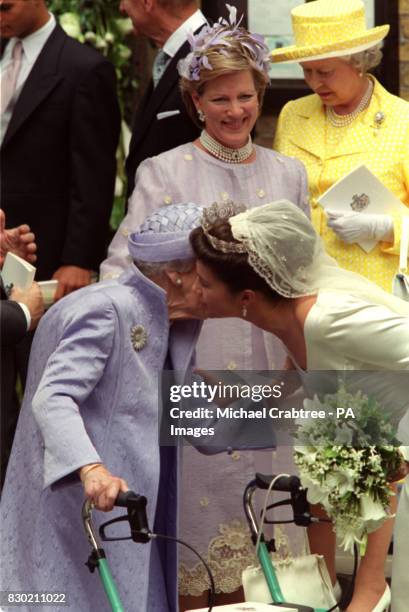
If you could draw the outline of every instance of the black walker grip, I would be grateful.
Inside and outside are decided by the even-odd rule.
[[[299,490],[301,486],[300,479],[296,476],[280,476],[277,480],[273,486],[272,490],[276,491],[289,492],[294,492]],[[273,475],[265,475],[260,473],[256,473],[256,484],[258,488],[266,490],[268,489],[271,482],[277,476]]]
[[[146,507],[147,501],[145,497],[138,494],[131,490],[124,492],[119,492],[117,498],[115,502],[115,506],[128,508],[144,506]]]
[[[147,501],[146,497],[138,494],[131,490],[119,493],[114,505],[127,508],[128,514],[128,519],[130,526],[132,539],[136,542],[145,543],[149,541],[151,532],[149,526],[146,511]]]

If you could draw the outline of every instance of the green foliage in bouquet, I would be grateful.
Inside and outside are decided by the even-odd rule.
[[[334,523],[334,528],[345,550],[352,550],[355,542],[362,544],[366,539],[367,534],[379,528],[389,516],[389,508],[390,498],[393,493],[386,478],[399,470],[402,458],[398,448],[399,443],[393,432],[393,428],[385,412],[374,399],[361,392],[350,394],[342,385],[336,394],[326,395],[322,401],[317,398],[303,401],[305,408],[325,411],[328,416],[324,419],[309,421],[300,427],[297,433],[295,452],[295,462],[299,469],[302,486],[307,489],[307,497],[311,504],[321,503]],[[337,408],[352,408],[355,417],[337,420],[334,416]]]
[[[49,9],[56,17],[67,34],[80,42],[94,47],[112,62],[116,69],[118,97],[121,109],[122,117],[130,117],[132,112],[131,105],[133,92],[138,85],[131,68],[132,53],[128,44],[130,35],[132,31],[132,24],[130,19],[122,17],[119,11],[119,0],[49,0]],[[118,169],[115,190],[115,201],[111,221],[112,228],[116,229],[122,219],[126,193],[126,184],[124,164],[129,145],[130,133],[127,123],[123,119],[119,146],[117,153]]]

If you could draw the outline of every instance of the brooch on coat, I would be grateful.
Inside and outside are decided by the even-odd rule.
[[[131,339],[132,345],[135,351],[139,351],[144,348],[147,342],[148,334],[143,325],[139,324],[131,327]]]
[[[374,135],[377,136],[381,126],[385,120],[385,115],[382,111],[378,111],[374,116]]]

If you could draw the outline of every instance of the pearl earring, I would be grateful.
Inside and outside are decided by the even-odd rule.
[[[199,121],[204,123],[205,121],[205,115],[201,109],[197,109],[197,113]]]
[[[177,278],[175,282],[175,283],[177,286],[181,286],[182,284],[182,280],[181,278]]]
[[[242,311],[242,318],[246,318],[247,316],[247,307],[244,305],[243,304]]]

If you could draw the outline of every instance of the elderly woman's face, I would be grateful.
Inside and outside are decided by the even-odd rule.
[[[357,70],[346,61],[339,58],[329,58],[331,59],[318,60],[300,63],[303,69],[305,81],[312,91],[320,96],[323,104],[334,107],[343,107],[353,103],[356,98],[359,101],[363,94],[362,88],[367,85],[366,79],[362,78]]]
[[[258,98],[253,77],[250,69],[219,76],[206,83],[203,94],[199,96],[195,91],[191,96],[197,109],[201,109],[205,116],[205,126],[207,131],[212,137],[225,146],[232,148],[239,148],[245,145],[257,119],[259,109]]]
[[[168,302],[169,320],[186,319],[203,319],[208,317],[205,313],[200,289],[198,285],[196,269],[194,264],[192,270],[185,272],[169,272],[170,282],[166,288]]]

